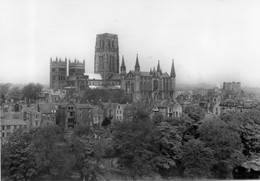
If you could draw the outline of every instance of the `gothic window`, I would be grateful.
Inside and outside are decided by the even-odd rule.
[[[131,83],[131,92],[134,92],[134,83]]]
[[[153,89],[154,91],[158,90],[159,85],[158,84],[158,80],[154,80],[153,83]]]
[[[112,66],[111,70],[113,73],[114,69],[114,65],[115,67],[114,61],[114,57],[113,56],[109,57],[111,58]]]

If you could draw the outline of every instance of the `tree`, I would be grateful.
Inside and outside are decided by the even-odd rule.
[[[9,100],[14,99],[12,100],[17,101],[21,99],[22,98],[22,94],[20,89],[18,89],[20,88],[16,86],[14,87],[8,91],[7,95],[6,96],[7,99]]]
[[[177,128],[180,135],[182,135],[183,142],[184,141],[186,141],[190,139],[196,139],[198,136],[198,132],[197,130],[199,123],[185,114],[184,114],[180,117],[166,118],[165,121],[166,121],[173,126]]]
[[[211,120],[205,120],[202,124],[199,129],[200,135],[199,139],[204,142],[206,147],[208,147],[214,150],[214,157],[216,162],[213,166],[212,170],[216,178],[227,178],[231,177],[231,173],[234,166],[241,164],[245,159],[242,153],[243,149],[243,145],[241,141],[239,133],[231,128],[228,124],[220,120],[213,119]]]
[[[115,151],[116,156],[119,158],[118,161],[121,169],[128,175],[133,178],[135,178],[157,174],[160,169],[168,169],[176,166],[176,161],[179,157],[180,153],[181,141],[181,137],[178,132],[177,128],[173,126],[166,121],[162,120],[160,122],[161,117],[155,117],[152,121],[146,112],[146,107],[142,107],[141,105],[132,110],[132,121],[120,122],[114,125],[113,130],[113,144]]]
[[[88,125],[84,124],[78,124],[74,130],[74,133],[72,137],[72,141],[70,145],[68,145],[70,149],[70,154],[72,154],[75,161],[73,167],[80,173],[81,177],[82,178],[86,178],[89,180],[96,180],[98,176],[99,167],[99,163],[104,152],[102,143],[98,140],[94,138],[94,133],[93,131]]]
[[[252,111],[241,113],[237,111],[229,111],[225,112],[220,115],[220,118],[230,126],[230,128],[239,133],[240,137],[244,147],[243,152],[243,153],[248,159],[253,158],[256,156],[259,156],[260,150],[260,122],[259,115],[260,117],[260,112],[255,110],[252,110]]]
[[[151,132],[152,134],[152,124],[150,120],[145,119],[143,120],[137,120],[120,123],[115,124],[113,139],[113,145],[115,149],[118,160],[118,164],[120,165],[120,169],[126,173],[129,176],[133,178],[152,175],[156,172],[157,168],[156,167],[154,158],[156,155],[153,145],[151,143],[152,137]]]
[[[32,146],[31,141],[33,138],[33,133],[32,131],[28,132],[26,132],[20,129],[19,129],[13,133],[9,138],[8,143],[3,145],[1,155],[2,167],[2,171],[8,175],[11,178],[15,180],[27,180],[33,178],[39,171],[39,169],[35,160],[35,158],[32,152]]]
[[[154,144],[154,150],[156,154],[155,158],[155,165],[159,168],[168,169],[171,167],[176,167],[176,163],[175,161],[180,158],[181,146],[181,136],[180,136],[176,127],[172,126],[167,122],[163,121],[156,125],[155,126],[154,130],[152,133],[153,138],[152,143],[153,146]]]
[[[21,92],[22,92],[24,98],[27,98],[29,100],[36,100],[41,92],[43,87],[41,84],[37,83],[38,84],[33,83],[29,83],[29,84],[22,88]]]
[[[66,163],[70,161],[67,146],[65,141],[63,132],[61,128],[56,125],[49,125],[51,126],[47,126],[39,128],[35,133],[34,138],[32,141],[33,147],[33,152],[35,156],[38,167],[39,166],[40,170],[40,174],[47,175],[51,177],[65,174],[71,168],[67,168],[64,166],[70,165]]]
[[[4,83],[6,84],[0,84],[0,92],[1,98],[4,102],[5,100],[6,95],[10,88],[12,84],[8,83]]]
[[[181,161],[185,168],[184,175],[188,177],[203,178],[210,178],[211,174],[211,169],[215,161],[213,149],[206,147],[204,143],[201,141],[192,139],[185,143],[182,148],[182,157]]]
[[[198,122],[203,119],[204,119],[205,115],[205,112],[203,108],[198,105],[191,105],[187,106],[184,110],[184,114],[185,112],[189,117],[193,119],[197,122]]]

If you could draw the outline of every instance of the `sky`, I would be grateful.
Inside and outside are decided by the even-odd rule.
[[[174,58],[177,84],[187,83],[194,84],[203,82],[212,84],[216,86],[221,86],[223,82],[241,82],[243,86],[260,86],[260,1],[232,0],[0,0],[0,83],[12,82],[24,84],[34,82],[49,84],[50,58],[56,57],[81,60],[86,60],[86,73],[94,73],[95,38],[97,34],[106,33],[118,34],[120,58],[123,54],[127,70],[134,69],[136,54],[138,54],[141,71],[148,71],[157,65],[159,59],[162,71],[170,73],[172,60]]]

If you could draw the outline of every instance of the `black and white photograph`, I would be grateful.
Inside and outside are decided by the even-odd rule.
[[[0,99],[1,181],[119,181],[136,180],[140,181],[229,180],[260,180],[260,0],[246,0],[0,0]]]

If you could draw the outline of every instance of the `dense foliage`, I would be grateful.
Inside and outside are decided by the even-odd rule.
[[[191,118],[197,122],[201,120],[205,117],[205,112],[203,108],[198,105],[190,105],[188,106],[184,109],[184,112]]]
[[[30,83],[28,84],[22,88],[21,92],[22,92],[23,97],[27,99],[29,102],[29,100],[33,100],[35,101],[37,99],[43,88],[43,86],[41,84],[37,83],[38,84],[32,83]]]
[[[19,101],[22,97],[22,95],[21,91],[19,87],[15,86],[16,87],[11,88],[6,95],[6,99],[9,100]]]
[[[27,131],[18,130],[9,138],[8,143],[3,145],[2,150],[2,173],[15,180],[25,180],[38,178],[40,176],[47,176],[49,180],[60,176],[67,177],[72,173],[77,173],[86,180],[99,180],[104,171],[111,172],[111,166],[107,165],[107,160],[117,160],[112,166],[118,171],[122,172],[125,176],[137,179],[147,176],[153,176],[157,175],[166,176],[166,172],[178,173],[178,176],[182,176],[192,178],[216,178],[223,179],[232,177],[232,169],[247,160],[259,156],[260,131],[260,112],[256,111],[251,111],[243,113],[232,111],[222,113],[218,119],[203,119],[204,112],[196,107],[189,107],[186,113],[178,118],[168,118],[164,119],[161,115],[156,115],[151,120],[146,104],[140,104],[128,110],[128,117],[125,121],[113,123],[95,130],[87,125],[81,124],[77,125],[73,130],[64,132],[59,126],[49,126]]]

